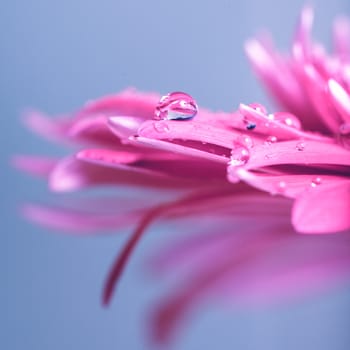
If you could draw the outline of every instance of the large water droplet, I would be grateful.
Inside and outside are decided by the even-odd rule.
[[[183,92],[173,92],[163,96],[156,107],[154,117],[159,120],[188,120],[193,118],[197,114],[198,110],[197,104],[193,98],[189,95]]]
[[[301,129],[301,123],[299,119],[294,115],[286,112],[278,112],[273,114],[273,120],[277,121],[278,122],[297,129]]]
[[[234,147],[231,152],[231,155],[229,163],[229,167],[237,167],[245,165],[249,160],[250,156],[249,150],[244,146],[240,144],[235,144]]]

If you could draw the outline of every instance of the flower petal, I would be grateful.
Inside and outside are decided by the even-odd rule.
[[[347,91],[337,82],[333,79],[329,79],[328,84],[329,92],[333,102],[336,109],[342,117],[345,123],[346,122],[350,122],[350,97]]]
[[[19,155],[21,156],[16,156],[12,158],[12,163],[16,168],[34,175],[47,178],[51,172],[57,164],[59,160],[57,159],[45,157],[33,156],[23,155]]]
[[[128,213],[122,212],[117,207],[115,212],[106,214],[80,211],[70,208],[46,206],[35,204],[27,204],[22,209],[23,215],[32,221],[54,230],[84,235],[89,234],[93,234],[102,230],[113,230],[114,233],[124,227],[132,224],[139,219],[143,212],[137,212],[137,211]]]
[[[304,195],[300,197],[295,201],[292,213],[292,222],[296,230],[303,233],[322,233],[337,232],[350,229],[350,180],[345,179],[332,184],[318,187]]]

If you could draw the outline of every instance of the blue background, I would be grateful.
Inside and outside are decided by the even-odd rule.
[[[131,86],[147,91],[152,90],[163,92],[179,90],[190,92],[200,104],[213,109],[234,110],[240,102],[267,101],[252,73],[243,52],[243,41],[262,28],[269,28],[280,47],[287,48],[299,12],[304,1],[269,1],[247,0],[239,2],[227,0],[206,1],[68,0],[55,1],[43,0],[13,0],[0,3],[0,51],[1,183],[0,288],[0,349],[85,349],[146,349],[144,325],[145,312],[162,292],[161,286],[144,278],[139,268],[147,253],[167,237],[155,234],[148,235],[133,258],[112,306],[106,310],[100,306],[101,287],[107,270],[125,236],[111,236],[80,238],[55,234],[27,222],[18,215],[17,206],[26,199],[46,199],[48,195],[43,182],[28,177],[8,167],[10,155],[19,153],[44,154],[62,153],[57,146],[48,144],[26,131],[20,123],[20,112],[27,107],[36,107],[53,114],[75,109],[87,100]],[[175,349],[349,349],[350,295],[347,289],[339,289],[328,294],[286,307],[246,312],[233,312],[214,307],[203,310],[177,339]],[[315,36],[329,44],[331,22],[336,14],[350,12],[349,0],[315,1],[316,15]]]

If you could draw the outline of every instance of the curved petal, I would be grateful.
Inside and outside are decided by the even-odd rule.
[[[135,223],[141,216],[143,212],[136,212],[138,211],[127,213],[123,209],[121,214],[119,208],[115,208],[115,212],[106,214],[80,211],[70,208],[45,206],[36,204],[27,204],[22,209],[23,214],[31,221],[52,229],[62,232],[62,231],[81,235],[93,234],[101,230],[108,231],[113,230],[115,232],[125,227]]]
[[[16,156],[12,158],[12,164],[17,168],[33,175],[42,177],[47,178],[51,172],[55,167],[59,161],[59,159],[44,157],[24,155]]]
[[[155,107],[158,102],[160,97],[159,94],[153,93],[146,93],[138,92],[136,89],[130,88],[122,92],[114,95],[105,96],[101,98],[87,102],[84,108],[75,115],[79,118],[84,118],[92,115],[101,114],[105,116],[122,115],[129,116],[133,116],[145,119],[149,119],[153,117]]]
[[[292,212],[292,222],[296,230],[303,233],[324,233],[344,231],[350,229],[350,180],[346,179],[332,184],[323,186],[319,186],[303,196],[301,196],[295,201]]]

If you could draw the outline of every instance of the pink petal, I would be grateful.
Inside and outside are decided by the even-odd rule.
[[[306,102],[294,72],[292,72],[285,62],[280,59],[277,54],[270,50],[257,40],[248,40],[245,45],[245,52],[252,65],[255,72],[262,81],[270,93],[282,106],[296,115],[301,115],[306,108],[305,106]]]
[[[334,21],[333,30],[333,34],[334,52],[337,56],[344,60],[348,60],[350,57],[350,22],[348,18],[344,17],[339,17]]]
[[[25,113],[23,119],[25,124],[33,131],[49,140],[61,141],[66,139],[66,135],[67,131],[71,125],[71,120],[67,118],[51,118],[40,112],[36,111],[30,111]]]
[[[302,139],[307,139],[319,141],[323,141],[329,142],[329,138],[326,138],[323,136],[315,133],[305,132],[294,127],[286,124],[274,119],[270,119],[268,115],[263,113],[260,111],[255,109],[248,105],[240,104],[239,109],[240,113],[252,122],[258,126],[254,129],[253,133],[260,133],[266,135],[271,135],[275,136],[279,140]]]
[[[188,157],[202,158],[209,161],[218,162],[226,165],[229,159],[226,155],[219,155],[198,149],[192,147],[174,143],[167,141],[165,141],[138,136],[133,138],[132,142],[139,145],[152,147],[158,150],[166,151],[171,152]]]
[[[346,122],[350,122],[350,97],[348,93],[339,83],[332,79],[331,78],[328,82],[328,86],[331,98],[335,107],[338,112],[342,117],[345,123]]]
[[[132,224],[140,218],[142,212],[120,213],[120,208],[116,207],[114,213],[106,214],[80,211],[69,208],[44,206],[35,204],[28,204],[22,208],[24,215],[30,220],[48,228],[66,232],[85,235],[88,234],[92,234],[102,230],[113,230],[114,233],[126,226]]]
[[[311,101],[315,109],[319,114],[322,118],[321,121],[334,133],[338,133],[338,128],[340,121],[338,114],[331,104],[329,98],[327,91],[327,82],[320,74],[312,65],[305,65],[304,69],[305,87]]]
[[[60,160],[46,157],[32,156],[27,156],[20,155],[22,156],[16,156],[12,158],[12,163],[16,168],[34,175],[47,178],[51,172]]]
[[[277,194],[292,198],[296,198],[315,187],[329,184],[344,180],[344,177],[339,176],[312,174],[288,174],[282,173],[278,174],[260,173],[257,174],[247,171],[243,168],[238,170],[232,179],[233,183],[236,180],[237,176],[245,182],[256,188],[274,195]],[[229,173],[229,181],[231,175]]]
[[[262,167],[275,165],[290,164],[310,166],[311,165],[329,165],[350,166],[350,151],[336,144],[314,141],[309,140],[309,141],[296,140],[294,141],[284,141],[269,145],[262,145],[254,147],[249,160],[245,167],[247,169],[256,169]]]
[[[310,49],[310,36],[313,24],[313,18],[314,16],[312,7],[308,6],[305,6],[302,11],[299,20],[294,38],[293,47],[293,55],[296,61],[302,64],[309,59]]]
[[[84,149],[76,154],[77,159],[82,160],[88,161],[91,163],[107,166],[114,166],[114,164],[120,165],[121,164],[131,164],[136,162],[141,159],[141,155],[136,153],[127,152],[119,151],[115,151],[108,149]]]
[[[295,201],[292,213],[292,222],[296,230],[303,233],[323,233],[336,232],[350,229],[350,181],[346,179],[327,186],[319,186],[305,195],[300,197]]]
[[[231,149],[234,140],[235,134],[226,130],[209,125],[193,121],[187,121],[183,122],[175,121],[145,121],[140,128],[138,132],[139,136],[156,139],[173,139],[197,141],[206,144],[215,145],[230,149]]]
[[[111,130],[115,135],[121,139],[126,140],[131,136],[133,136],[137,134],[139,128],[144,121],[143,119],[135,117],[123,116],[113,116],[108,119],[108,125]]]
[[[134,89],[128,89],[120,93],[100,98],[100,99],[89,101],[83,109],[77,113],[78,118],[81,118],[92,115],[101,114],[105,116],[120,115],[131,116],[135,116],[139,118],[148,119],[153,117],[155,107],[159,100],[160,96],[154,93],[143,93],[139,92]]]
[[[58,164],[52,172],[49,179],[49,185],[52,190],[61,192],[77,190],[85,187],[94,186],[110,185],[119,186],[123,185],[146,186],[153,188],[175,188],[193,186],[193,183],[183,180],[170,178],[161,173],[145,169],[139,167],[113,163],[113,167],[109,166],[102,166],[94,161],[79,160],[74,156],[65,159],[58,163]]]
[[[121,146],[120,140],[110,131],[107,125],[107,118],[102,115],[92,116],[88,118],[75,119],[71,126],[67,132],[67,137],[74,139],[79,142],[95,145],[102,145],[106,147],[116,148]]]

